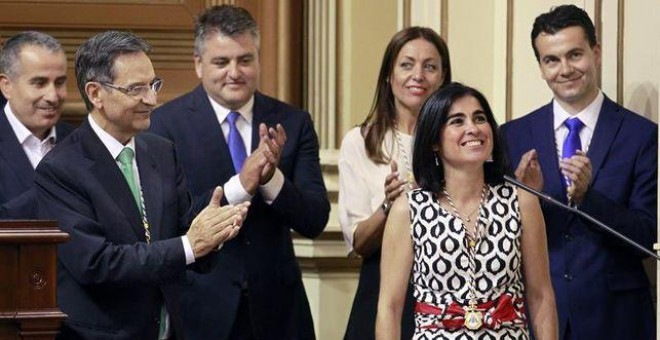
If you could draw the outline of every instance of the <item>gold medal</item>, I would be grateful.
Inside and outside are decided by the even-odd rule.
[[[481,312],[476,310],[475,310],[474,306],[470,306],[466,312],[465,315],[465,319],[464,324],[467,329],[472,330],[477,330],[481,328],[483,324],[483,316]]]

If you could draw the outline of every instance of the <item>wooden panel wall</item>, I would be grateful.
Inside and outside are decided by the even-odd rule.
[[[230,3],[247,8],[261,27],[261,64],[262,74],[259,87],[262,91],[298,106],[302,105],[302,33],[303,11],[302,0],[283,0],[267,1],[251,0],[225,1],[191,0],[100,0],[79,1],[75,0],[24,0],[20,1],[0,0],[0,42],[18,32],[26,30],[38,30],[53,35],[63,44],[69,64],[68,98],[63,111],[63,119],[75,123],[79,122],[86,112],[78,92],[73,71],[73,61],[78,45],[95,34],[109,29],[128,30],[147,40],[152,46],[151,58],[157,74],[166,81],[158,100],[162,103],[189,91],[199,83],[192,66],[194,17],[206,7],[223,3]]]

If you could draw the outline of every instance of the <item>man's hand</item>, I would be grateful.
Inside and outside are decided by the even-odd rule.
[[[250,195],[254,195],[261,181],[262,174],[266,167],[270,165],[266,152],[268,152],[265,141],[262,139],[260,142],[258,147],[245,160],[242,168],[239,174],[239,179],[242,186]]]
[[[278,167],[282,152],[287,139],[286,133],[281,124],[277,124],[275,128],[268,128],[263,122],[259,127],[259,133],[261,141],[266,145],[266,150],[264,154],[268,160],[268,164],[263,168],[260,180],[260,184],[263,185],[270,181],[277,167]]]
[[[569,200],[577,204],[581,203],[588,189],[592,174],[592,168],[590,160],[583,151],[579,150],[570,158],[562,159],[560,166],[563,175],[571,181],[570,185],[567,189]]]
[[[544,184],[542,171],[540,165],[538,161],[538,155],[535,149],[531,149],[522,156],[518,166],[515,172],[516,179],[521,182],[539,191],[543,189]]]
[[[214,191],[210,203],[196,217],[193,221],[190,228],[187,233],[188,239],[192,247],[194,255],[196,259],[207,254],[212,250],[217,248],[219,244],[228,241],[236,236],[247,214],[249,202],[244,202],[235,206],[229,205],[221,207],[220,203],[223,195],[223,191],[221,187],[217,187]]]

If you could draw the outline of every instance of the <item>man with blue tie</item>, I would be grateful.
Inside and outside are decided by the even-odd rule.
[[[26,31],[13,36],[6,40],[0,54],[0,139],[0,217],[24,219],[33,219],[37,217],[36,204],[34,197],[34,169],[46,153],[58,142],[71,132],[72,126],[59,122],[63,103],[66,97],[67,61],[63,48],[57,40],[49,35],[34,31]]]
[[[532,44],[542,76],[554,94],[552,102],[525,116],[502,125],[502,134],[506,141],[509,158],[518,178],[562,201],[570,204],[598,219],[620,233],[650,249],[657,238],[657,124],[618,105],[602,93],[597,84],[597,75],[601,60],[601,49],[596,39],[594,25],[584,10],[572,5],[565,4],[537,17],[532,30]],[[644,255],[586,220],[548,204],[543,204],[553,285],[558,313],[560,339],[655,339],[654,307],[649,284],[643,265]]]
[[[304,237],[317,237],[327,224],[330,207],[320,168],[318,140],[309,114],[258,92],[259,68],[259,31],[255,21],[245,9],[228,5],[210,7],[197,18],[194,61],[196,73],[202,84],[190,92],[164,105],[154,112],[152,131],[173,141],[187,177],[189,187],[193,195],[207,196],[214,186],[223,185],[228,203],[251,201],[250,211],[240,233],[234,240],[227,242],[214,258],[214,270],[207,275],[190,275],[182,297],[184,335],[191,339],[311,339],[315,338],[310,309],[292,244],[292,229]]]
[[[158,136],[142,132],[149,127],[151,113],[157,103],[157,93],[164,82],[155,75],[153,66],[147,54],[149,47],[145,41],[127,32],[108,31],[94,36],[81,45],[76,55],[75,70],[79,90],[89,112],[83,124],[49,153],[36,168],[36,186],[40,217],[57,220],[60,228],[71,236],[70,241],[58,246],[58,305],[67,316],[58,339],[167,339],[175,335],[182,339],[177,307],[178,285],[185,277],[186,268],[201,270],[210,257],[203,258],[220,244],[236,236],[240,225],[247,212],[247,204],[220,206],[222,188],[216,188],[208,205],[189,223],[192,210],[183,172],[178,163],[172,143]]]

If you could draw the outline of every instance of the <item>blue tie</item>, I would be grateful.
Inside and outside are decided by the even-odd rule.
[[[562,158],[570,158],[575,154],[576,150],[580,150],[582,149],[580,137],[579,133],[581,129],[584,125],[579,118],[569,118],[564,123],[569,130],[569,132],[565,140],[563,145]]]
[[[571,158],[575,154],[577,150],[582,150],[582,147],[579,133],[584,125],[579,118],[572,118],[565,120],[565,124],[569,130],[569,132],[564,142],[563,146],[562,155],[562,159]],[[571,181],[566,177],[564,183],[566,187],[571,186]]]
[[[244,142],[238,130],[236,124],[236,120],[241,115],[237,112],[231,111],[227,117],[227,122],[229,123],[228,144],[234,167],[236,173],[240,172],[240,171],[247,156]]]

